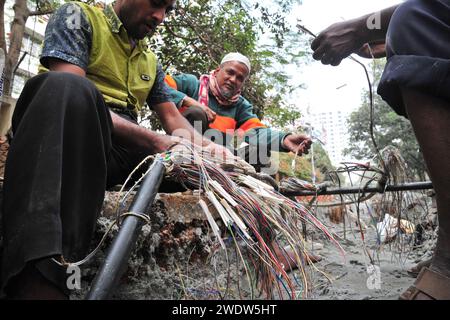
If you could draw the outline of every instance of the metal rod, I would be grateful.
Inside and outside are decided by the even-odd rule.
[[[408,183],[396,185],[387,185],[385,188],[381,186],[361,188],[359,187],[335,188],[328,188],[326,187],[321,190],[316,191],[310,190],[287,191],[285,192],[281,191],[282,194],[286,196],[304,196],[327,195],[350,194],[357,194],[372,193],[376,192],[379,193],[399,191],[409,191],[420,190],[433,189],[432,182],[426,181],[428,182],[420,182]]]
[[[13,75],[15,74],[18,68],[23,61],[26,56],[28,53],[26,50],[21,57],[18,62],[15,66],[13,70]]]
[[[128,216],[124,219],[118,234],[114,240],[109,250],[105,260],[92,284],[89,292],[86,298],[88,300],[101,300],[108,299],[113,290],[116,286],[127,266],[129,257],[133,249],[144,222],[142,218],[132,216]],[[154,201],[163,178],[165,167],[161,161],[156,160],[152,165],[150,171],[143,181],[141,186],[134,199],[129,211],[138,214],[145,214]]]

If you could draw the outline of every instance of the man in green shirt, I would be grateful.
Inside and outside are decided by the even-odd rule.
[[[205,139],[180,115],[165,89],[163,72],[155,56],[149,49],[145,37],[154,31],[174,5],[174,0],[119,0],[103,9],[80,3],[65,4],[53,14],[47,26],[41,61],[47,70],[27,82],[16,105],[12,125],[14,135],[6,163],[3,204],[2,231],[3,245],[0,295],[5,292],[9,299],[65,299],[68,295],[66,266],[63,262],[75,262],[81,260],[87,253],[98,215],[102,206],[105,189],[123,181],[146,156],[167,150],[182,138],[158,134],[139,126],[136,120],[138,112],[146,101],[159,116],[165,130],[170,134],[176,130],[181,137],[196,141],[215,152],[231,155],[226,149]]]

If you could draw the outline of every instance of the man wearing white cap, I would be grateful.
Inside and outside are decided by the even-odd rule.
[[[287,152],[292,151],[300,154],[307,153],[311,145],[311,139],[304,135],[280,132],[266,127],[253,112],[253,107],[250,102],[241,96],[241,90],[251,71],[250,59],[239,53],[229,53],[223,58],[219,67],[207,75],[202,75],[198,80],[194,75],[182,74],[173,78],[166,76],[166,84],[173,89],[169,89],[173,101],[181,112],[195,128],[207,136],[217,137],[216,132],[228,137],[223,142],[227,145],[230,136],[236,132],[244,136],[245,141],[250,144],[250,148],[245,148],[243,156],[249,163],[257,168],[270,166],[270,157],[264,158],[263,152],[267,157],[267,151],[271,150]],[[293,252],[287,249],[285,255],[277,244],[273,243],[275,253],[287,272],[295,267]],[[321,260],[319,256],[309,255],[308,262],[316,262]],[[202,129],[198,128],[196,121],[202,122]],[[213,139],[217,143],[221,143]]]
[[[203,75],[198,79],[195,75],[183,74],[174,77],[166,76],[166,83],[171,88],[170,93],[179,110],[191,123],[195,127],[204,134],[215,137],[214,132],[218,131],[228,137],[237,132],[240,136],[244,136],[245,141],[252,146],[266,145],[268,150],[287,152],[291,151],[300,154],[307,153],[312,141],[304,135],[280,132],[266,127],[253,112],[253,107],[250,102],[241,96],[241,91],[251,72],[251,65],[249,59],[240,53],[228,53],[222,60],[220,66],[209,74]],[[198,123],[202,123],[199,129]]]

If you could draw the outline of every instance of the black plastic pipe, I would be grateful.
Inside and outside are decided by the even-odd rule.
[[[88,300],[103,300],[108,299],[116,286],[127,266],[129,258],[144,223],[144,219],[134,216],[125,216],[118,234],[114,240],[104,262],[96,276],[92,284],[89,292],[86,298]],[[152,165],[151,170],[143,180],[141,185],[130,207],[129,211],[133,213],[144,214],[149,210],[154,201],[163,178],[165,171],[165,167],[161,161],[156,160]]]
[[[326,187],[321,190],[315,191],[308,190],[288,191],[285,192],[281,191],[282,194],[286,196],[304,196],[327,195],[357,194],[372,193],[376,192],[379,193],[399,191],[407,191],[422,190],[433,189],[432,182],[415,182],[413,183],[408,183],[396,185],[387,185],[385,188],[380,186],[374,187],[369,187],[363,188],[359,187],[329,188]]]

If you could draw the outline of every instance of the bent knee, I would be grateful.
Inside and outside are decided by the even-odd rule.
[[[387,36],[388,56],[394,55],[411,55],[426,56],[448,58],[450,55],[450,51],[448,47],[448,30],[449,26],[448,13],[450,10],[450,0],[441,1],[411,0],[400,5],[394,13],[390,22]]]
[[[74,108],[79,112],[83,112],[90,109],[92,105],[103,106],[104,102],[102,94],[96,87],[93,82],[82,76],[66,72],[48,72],[38,75],[30,79],[26,84],[21,94],[22,102],[27,106],[33,99],[38,99],[40,105],[44,101],[50,100],[54,103],[45,104],[48,108],[55,107],[60,108],[64,105],[71,109]]]
[[[64,93],[71,92],[78,95],[83,91],[87,91],[91,93],[98,93],[98,91],[93,82],[92,82],[85,77],[75,74],[67,72],[62,72],[50,71],[45,73],[37,75],[28,81],[26,85],[33,86],[39,86],[43,87],[47,90],[51,90],[56,95]]]

